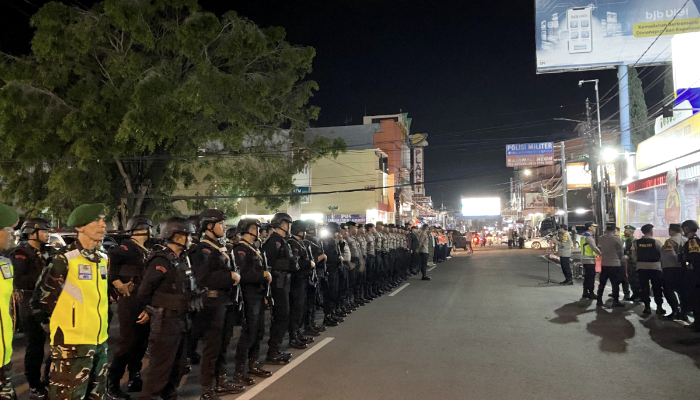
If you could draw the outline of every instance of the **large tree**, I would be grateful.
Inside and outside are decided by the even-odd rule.
[[[87,10],[54,2],[44,5],[30,21],[35,30],[31,54],[23,56],[4,55],[0,70],[0,179],[4,200],[17,200],[28,213],[45,213],[62,220],[75,204],[101,201],[109,204],[123,225],[129,216],[145,212],[157,215],[173,212],[171,195],[178,187],[199,198],[189,202],[194,208],[215,205],[234,213],[235,201],[214,202],[209,195],[255,196],[273,210],[289,198],[269,196],[293,192],[292,175],[314,158],[344,150],[344,142],[318,138],[306,144],[303,133],[320,110],[307,104],[317,86],[315,82],[303,79],[311,70],[315,49],[287,44],[283,28],[261,28],[231,11],[220,17],[200,9],[196,0],[107,0]]]
[[[636,149],[639,143],[653,136],[654,132],[654,127],[653,122],[649,122],[648,113],[642,82],[635,67],[633,66],[628,66],[629,92],[631,139],[632,148]]]

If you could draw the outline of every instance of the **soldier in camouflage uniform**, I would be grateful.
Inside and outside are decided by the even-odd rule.
[[[49,376],[49,400],[103,399],[106,390],[107,366],[108,287],[107,266],[107,256],[99,251],[106,229],[103,204],[87,204],[77,207],[71,214],[67,223],[78,231],[78,239],[55,257],[40,277],[32,299],[32,308],[35,315],[44,325],[49,327],[52,361]]]
[[[0,400],[13,400],[17,398],[11,381],[13,376],[12,368],[10,363],[12,354],[13,322],[9,311],[10,307],[10,301],[13,291],[13,282],[14,272],[12,264],[10,260],[4,256],[4,252],[10,249],[13,244],[13,237],[14,227],[18,221],[18,216],[13,208],[4,204],[0,204],[0,270],[2,273],[2,278],[0,278],[0,300],[2,304],[0,307],[0,327],[2,327],[2,335],[0,339],[0,361],[1,365],[0,370]]]

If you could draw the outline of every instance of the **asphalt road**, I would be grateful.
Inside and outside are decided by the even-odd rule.
[[[700,337],[685,330],[679,323],[641,316],[641,306],[612,309],[607,306],[597,311],[592,301],[580,301],[581,286],[537,285],[547,279],[547,262],[540,257],[541,250],[509,250],[503,246],[493,246],[468,256],[462,251],[430,272],[433,280],[427,283],[412,276],[408,285],[392,296],[385,295],[352,314],[338,327],[328,329],[307,351],[292,350],[295,362],[285,367],[270,367],[276,375],[249,387],[248,393],[224,399],[385,400],[440,399],[700,399]],[[196,399],[199,393],[195,368],[182,384],[180,399]],[[559,281],[563,279],[559,266],[551,263],[552,279]],[[21,400],[27,397],[23,376],[17,376]],[[21,356],[21,340],[17,340],[19,347],[14,359]]]

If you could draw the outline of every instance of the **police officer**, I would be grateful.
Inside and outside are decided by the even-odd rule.
[[[172,217],[161,225],[160,234],[166,242],[166,246],[152,254],[148,260],[142,282],[137,292],[140,306],[149,312],[140,315],[138,323],[144,324],[150,319],[151,327],[149,339],[149,365],[144,373],[144,383],[140,399],[149,400],[160,398],[167,400],[177,399],[177,388],[185,371],[187,330],[189,326],[188,313],[195,306],[196,282],[185,256],[185,251],[190,245],[192,235],[196,233],[194,224],[184,218]]]
[[[305,329],[304,330],[305,334],[309,336],[317,336],[327,328],[317,325],[315,317],[319,284],[325,282],[325,261],[327,257],[324,252],[322,244],[316,236],[317,232],[317,223],[313,220],[305,220],[307,228],[304,244],[310,249],[312,258],[316,264],[315,271],[307,282],[306,289],[307,296],[304,320]]]
[[[76,241],[67,246],[61,254],[56,255],[40,277],[32,299],[32,309],[41,323],[49,325],[52,362],[49,377],[49,399],[64,399],[102,398],[105,394],[107,377],[108,297],[107,255],[99,251],[106,230],[105,215],[105,204],[82,204],[70,214],[67,225],[74,227],[78,234]]]
[[[367,248],[366,233],[363,224],[358,224],[355,235],[359,245],[360,254],[359,255],[360,265],[358,269],[357,280],[357,296],[359,301],[359,305],[363,306],[370,302],[367,294],[366,287],[367,261]],[[351,228],[351,234],[353,231],[351,226]]]
[[[376,290],[376,278],[377,260],[376,256],[377,250],[376,236],[374,234],[376,229],[374,224],[370,223],[365,225],[366,233],[367,247],[366,260],[367,264],[366,279],[366,294],[367,292],[371,301],[379,296]]]
[[[337,326],[334,323],[344,322],[344,318],[348,315],[338,309],[338,296],[339,274],[340,265],[343,260],[337,238],[340,231],[339,224],[331,222],[326,226],[331,235],[321,240],[326,258],[326,277],[327,285],[322,285],[323,293],[324,325],[329,326]]]
[[[636,239],[633,234],[637,228],[631,225],[625,225],[623,233],[625,237],[624,246],[624,251],[627,270],[627,274],[623,274],[623,289],[627,289],[626,291],[626,296],[625,300],[636,302],[641,301],[640,292],[640,287],[636,261],[632,260],[632,252],[635,247]],[[631,290],[631,299],[627,294],[630,288]]]
[[[351,306],[356,309],[358,307],[365,304],[360,298],[360,294],[361,274],[360,270],[363,262],[361,252],[361,247],[359,239],[357,235],[357,225],[353,220],[346,223],[347,229],[347,239],[350,249],[350,266],[352,267],[350,273],[350,283],[352,299]]]
[[[44,349],[47,336],[40,323],[33,318],[30,303],[36,283],[43,270],[48,263],[49,257],[47,245],[49,238],[50,223],[40,218],[28,218],[21,226],[21,241],[18,247],[14,248],[10,254],[10,258],[14,269],[14,288],[20,295],[19,312],[27,342],[24,360],[26,377],[30,388],[30,400],[44,400],[47,395],[46,382],[49,378],[42,380],[41,368],[42,364],[46,364],[46,376],[47,378],[51,359],[45,356]]]
[[[302,349],[308,348],[307,344],[313,342],[314,338],[304,336],[301,331],[305,306],[306,292],[306,282],[311,278],[315,263],[308,247],[304,242],[307,227],[305,221],[297,220],[292,223],[291,228],[291,236],[288,241],[292,251],[292,255],[298,259],[299,271],[291,271],[290,287],[289,346],[293,348]]]
[[[684,289],[684,267],[680,261],[682,257],[679,256],[687,239],[681,235],[682,230],[680,224],[670,224],[668,232],[670,237],[664,243],[661,254],[661,263],[664,279],[663,288],[664,292],[664,296],[671,307],[671,313],[664,318],[668,320],[673,320],[675,319],[688,321],[689,302]]]
[[[347,234],[347,227],[343,226],[339,226],[340,230],[337,237],[339,247],[343,260],[340,264],[339,269],[338,291],[337,310],[350,315],[354,309],[348,306],[349,280],[349,275],[350,271],[349,264],[351,257],[351,252],[346,238]]]
[[[593,223],[585,223],[586,231],[582,236],[580,240],[581,255],[581,259],[584,269],[583,293],[582,298],[587,299],[597,299],[597,295],[593,293],[595,284],[595,275],[596,255],[600,256],[601,253],[595,242],[595,237],[594,237],[597,225]]]
[[[233,254],[236,264],[240,269],[241,278],[240,283],[243,297],[244,315],[240,337],[237,344],[235,359],[235,372],[233,378],[235,382],[248,385],[254,384],[255,380],[251,378],[249,374],[264,378],[269,377],[272,373],[261,368],[259,364],[260,342],[263,338],[265,317],[264,312],[264,300],[267,289],[272,281],[272,277],[265,265],[264,257],[255,245],[258,240],[261,224],[256,218],[240,219],[237,229],[240,235],[240,241],[233,248]],[[246,372],[246,360],[248,364]]]
[[[660,261],[662,244],[659,241],[653,238],[653,230],[654,226],[651,224],[645,224],[641,229],[644,236],[636,242],[635,248],[632,253],[632,257],[636,262],[640,280],[641,292],[641,298],[645,306],[642,314],[650,314],[650,294],[649,287],[651,282],[653,294],[657,308],[656,313],[659,315],[664,315],[665,311],[662,306],[663,304],[663,294],[662,290],[663,282],[663,274]]]
[[[202,389],[201,400],[218,399],[217,393],[240,393],[245,389],[228,380],[226,374],[226,356],[233,332],[236,310],[235,300],[232,296],[234,285],[238,284],[240,277],[232,268],[231,260],[227,250],[220,241],[225,235],[225,222],[227,217],[221,210],[207,209],[200,214],[200,242],[188,253],[194,275],[199,287],[207,289],[204,299],[204,308],[195,315],[193,323],[201,336],[203,343],[200,372],[200,382]],[[198,335],[192,335],[195,339]]]
[[[272,319],[268,344],[267,363],[280,365],[289,363],[292,354],[280,352],[280,348],[284,335],[288,329],[289,319],[289,297],[291,272],[299,270],[297,259],[293,256],[288,242],[286,238],[289,234],[292,222],[292,218],[287,213],[276,213],[270,223],[274,230],[262,247],[264,253],[267,260],[267,264],[272,270],[271,294],[273,303],[272,308]]]
[[[136,293],[143,279],[149,252],[145,245],[146,241],[151,237],[153,222],[146,215],[138,215],[128,220],[126,230],[130,235],[130,239],[126,239],[118,246],[113,247],[109,252],[109,281],[116,290],[118,295],[117,300],[120,338],[109,370],[107,400],[128,399],[128,395],[121,390],[120,382],[126,367],[129,371],[129,380],[127,386],[127,392],[140,392],[143,384],[140,374],[142,366],[142,360],[148,346],[149,324],[137,324],[141,310]]]
[[[16,400],[16,396],[14,388],[11,381],[13,376],[11,364],[12,350],[12,341],[14,329],[12,319],[10,313],[10,303],[13,291],[13,285],[14,273],[12,263],[9,259],[4,256],[4,252],[10,249],[13,245],[14,236],[13,238],[14,228],[18,222],[18,216],[15,210],[11,207],[4,204],[0,204],[0,271],[2,274],[0,281],[0,326],[2,329],[0,339],[0,353],[2,357],[0,360],[0,400]]]
[[[682,262],[686,267],[686,284],[685,289],[690,303],[690,307],[694,315],[700,315],[700,239],[697,234],[699,227],[697,221],[693,220],[686,220],[680,225],[687,239],[683,247],[683,257]],[[690,327],[696,332],[700,332],[700,324],[697,317]]]

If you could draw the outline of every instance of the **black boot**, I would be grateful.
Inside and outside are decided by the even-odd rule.
[[[303,343],[307,344],[314,343],[315,341],[313,337],[304,335],[302,330],[300,328],[296,333],[297,338]]]
[[[245,365],[236,365],[234,375],[232,376],[233,382],[234,382],[240,385],[249,386],[256,384],[255,380],[245,373]],[[251,366],[253,362],[257,362],[255,360],[251,360]]]
[[[273,372],[262,369],[256,359],[250,359],[249,362],[248,370],[249,374],[260,377],[265,378],[271,377]]]
[[[46,387],[40,387],[38,388],[30,388],[29,400],[46,400],[48,397],[48,395]]]
[[[245,387],[241,385],[238,385],[228,379],[227,375],[219,375],[216,380],[216,385],[215,392],[218,394],[237,394],[241,393],[245,391]]]
[[[657,305],[656,314],[659,315],[665,315],[665,310],[661,305]]]
[[[107,391],[105,397],[106,400],[129,400],[131,396],[122,391],[120,385],[119,381],[108,380],[108,386]]]
[[[129,380],[127,384],[127,392],[141,392],[143,384],[143,380],[142,380],[140,372],[136,372],[133,374],[130,373]]]
[[[287,364],[291,361],[285,357],[281,354],[277,352],[268,352],[268,354],[266,358],[266,363],[272,365],[285,365]]]
[[[646,315],[652,314],[651,313],[650,305],[649,303],[645,303],[645,307],[643,311],[641,312]]]
[[[305,349],[308,347],[306,343],[301,342],[297,336],[292,334],[290,334],[289,345],[289,347],[297,349]]]
[[[337,320],[333,319],[331,315],[329,315],[324,318],[323,325],[327,327],[335,327],[339,324]]]
[[[216,393],[213,389],[210,389],[203,392],[200,397],[200,400],[220,400],[219,396]]]

